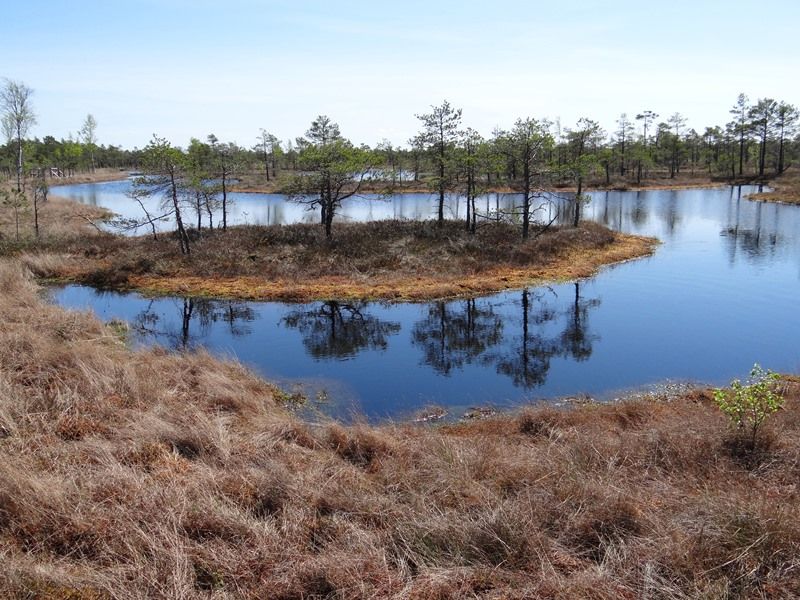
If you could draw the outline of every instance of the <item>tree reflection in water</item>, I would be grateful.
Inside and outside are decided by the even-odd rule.
[[[566,325],[560,337],[561,341],[561,353],[578,361],[586,360],[592,355],[592,343],[600,337],[589,333],[587,325],[589,309],[600,305],[600,299],[582,299],[580,295],[580,281],[575,281],[574,286],[574,299],[571,309],[571,314],[568,313]]]
[[[771,218],[763,216],[765,202],[746,202],[747,209],[752,209],[755,203],[755,214],[748,214],[743,219],[742,212],[742,188],[738,186],[735,193],[735,202],[732,201],[734,193],[732,188],[732,198],[728,205],[727,226],[719,233],[725,240],[727,246],[729,261],[731,265],[735,264],[738,251],[743,252],[746,257],[754,262],[760,261],[775,254],[779,246],[778,225],[778,213],[779,205],[771,205],[767,208],[771,213]]]
[[[399,332],[401,325],[397,322],[383,321],[366,311],[367,302],[342,303],[334,301],[326,301],[315,307],[292,311],[281,320],[286,327],[297,329],[303,337],[303,345],[313,358],[342,358],[355,356],[361,349],[379,350],[387,348],[387,338]]]
[[[475,363],[494,366],[498,373],[509,376],[517,386],[529,388],[544,384],[552,357],[565,356],[580,361],[586,360],[592,354],[592,345],[599,337],[588,332],[588,313],[601,302],[597,299],[581,298],[580,281],[574,284],[574,298],[568,307],[562,309],[548,299],[544,291],[532,292],[526,289],[521,292],[519,333],[509,334],[509,319],[504,320],[490,304],[472,300],[460,302],[437,302],[429,305],[427,316],[415,324],[412,331],[412,343],[423,351],[422,362],[441,374],[448,375],[467,364]]]
[[[556,352],[556,345],[554,341],[539,333],[544,324],[554,319],[557,313],[545,304],[539,306],[540,310],[530,315],[531,293],[526,289],[522,291],[521,308],[522,315],[520,335],[513,338],[505,347],[503,352],[486,358],[496,365],[497,372],[509,376],[515,385],[527,388],[534,387],[542,384],[549,369],[550,359]],[[534,301],[540,300],[542,295],[534,295]],[[532,331],[532,325],[540,329]]]
[[[462,367],[485,353],[487,349],[497,345],[502,339],[503,324],[501,318],[496,315],[489,303],[480,306],[474,298],[459,303],[453,302],[436,302],[429,305],[427,317],[415,324],[412,331],[412,344],[423,349],[423,363],[430,366],[439,373],[449,375],[453,369]]]
[[[527,389],[544,384],[553,357],[567,357],[579,361],[588,360],[598,336],[590,333],[588,323],[590,310],[599,305],[600,300],[581,297],[581,283],[576,281],[569,302],[559,301],[554,291],[543,288],[521,291],[521,301],[510,306],[519,317],[502,313],[487,298],[430,303],[423,318],[412,325],[411,345],[422,351],[421,363],[429,366],[439,374],[447,376],[469,364],[493,367],[497,373],[510,377],[514,384]],[[390,337],[401,330],[401,322],[384,320],[369,311],[368,303],[327,301],[290,310],[280,321],[284,326],[298,331],[308,354],[316,360],[350,358],[365,350],[386,350]],[[134,330],[140,335],[154,338],[177,350],[191,348],[211,332],[216,324],[224,323],[232,336],[243,336],[252,333],[250,324],[257,316],[247,303],[196,298],[185,298],[174,301],[175,313],[163,312],[163,305],[152,302],[133,321]]]
[[[577,280],[574,284],[574,300],[566,310],[557,311],[546,300],[544,292],[531,293],[527,288],[521,292],[521,332],[504,345],[505,352],[486,358],[495,364],[497,372],[509,376],[515,385],[526,388],[532,388],[543,384],[549,371],[551,358],[559,356],[570,357],[578,361],[584,361],[591,356],[593,342],[600,338],[588,332],[588,317],[589,309],[600,305],[600,299],[585,300],[580,296],[580,284]],[[551,334],[552,325],[558,325],[561,318],[565,320],[561,333]]]
[[[154,301],[150,301],[146,309],[137,314],[132,323],[133,330],[141,336],[166,341],[168,346],[177,349],[187,349],[193,346],[198,336],[207,334],[214,323],[223,322],[227,324],[232,336],[243,336],[251,333],[250,323],[255,320],[255,312],[244,302],[214,300],[202,298],[182,298],[174,302],[178,318],[174,321],[161,315],[154,307]],[[197,321],[197,330],[192,332],[192,321]]]

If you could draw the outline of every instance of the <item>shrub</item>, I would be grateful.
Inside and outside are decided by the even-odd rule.
[[[770,370],[766,371],[756,363],[751,371],[746,385],[737,379],[732,381],[729,389],[714,389],[714,401],[724,414],[728,416],[737,429],[747,432],[751,451],[756,448],[757,435],[761,426],[770,415],[782,408],[784,400],[781,394],[776,390],[776,384],[779,376]]]

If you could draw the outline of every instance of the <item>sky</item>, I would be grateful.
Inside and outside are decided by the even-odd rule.
[[[22,0],[5,2],[0,17],[0,76],[21,81],[33,89],[38,124],[31,135],[75,136],[89,112],[97,119],[99,143],[143,148],[155,133],[182,147],[213,132],[219,139],[252,147],[262,128],[285,140],[302,135],[316,116],[324,113],[340,124],[342,134],[357,143],[376,144],[384,139],[401,146],[420,129],[416,115],[445,100],[463,109],[463,124],[487,136],[497,127],[509,128],[518,117],[558,119],[567,128],[581,117],[594,119],[611,132],[620,114],[652,110],[665,118],[678,111],[699,131],[707,125],[724,124],[739,92],[800,104],[800,44],[796,43],[800,12],[798,0],[674,0],[670,1],[406,0],[397,1],[325,0]]]

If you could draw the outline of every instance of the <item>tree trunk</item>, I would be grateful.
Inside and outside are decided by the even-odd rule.
[[[202,204],[200,196],[200,193],[196,191],[195,194],[196,209],[197,215],[197,227],[198,233],[201,229],[202,225]]]
[[[223,196],[222,203],[222,209],[223,231],[226,231],[227,227],[227,189],[226,185],[227,181],[227,167],[223,165],[222,176],[222,192]]]
[[[740,127],[739,154],[739,176],[741,177],[743,173],[744,151],[744,128],[743,123],[740,122]]]
[[[334,214],[334,210],[332,205],[330,205],[330,201],[325,201],[329,203],[325,211],[325,231],[326,239],[330,240],[332,237],[332,223]]]
[[[174,174],[170,173],[171,185],[171,192],[177,227],[179,236],[181,252],[186,255],[190,254],[189,238],[184,227],[178,199],[177,185],[175,181]]]
[[[440,147],[439,162],[439,176],[438,189],[439,193],[438,214],[438,226],[443,228],[444,220],[444,209],[445,187],[444,174],[445,176],[444,151],[444,144],[442,143]]]
[[[529,238],[530,216],[531,184],[530,169],[530,150],[526,148],[526,156],[523,165],[524,190],[523,209],[523,218],[522,235],[523,239]]]
[[[472,167],[468,167],[467,172],[467,183],[466,206],[466,231],[471,232],[471,218],[474,218],[474,215],[471,215],[471,204],[474,191],[474,173]]]
[[[21,192],[22,190],[23,157],[23,148],[21,135],[21,131],[18,126],[17,133],[17,144],[18,148],[17,163],[17,192]]]
[[[33,201],[34,217],[34,221],[35,237],[38,239],[40,235],[39,223],[38,212],[38,199],[35,191]]]
[[[473,234],[476,232],[476,217],[475,219],[476,213],[476,204],[475,200],[476,200],[475,196],[473,194],[472,203],[472,220],[470,232]]]
[[[206,202],[205,205],[208,216],[209,226],[209,230],[213,232],[213,212],[209,203],[208,198],[206,198]]]
[[[573,225],[574,227],[578,227],[580,222],[581,216],[582,192],[582,177],[579,177],[577,191],[575,199],[575,207]]]

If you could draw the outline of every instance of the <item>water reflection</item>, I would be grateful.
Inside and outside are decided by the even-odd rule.
[[[665,226],[664,230],[669,237],[673,237],[679,224],[680,219],[678,205],[678,190],[670,190],[665,192],[666,200],[660,204],[661,218]]]
[[[131,321],[132,330],[140,340],[152,340],[171,348],[185,350],[197,346],[217,324],[224,324],[229,334],[233,337],[249,336],[253,331],[250,324],[256,320],[255,312],[247,303],[228,300],[212,300],[204,298],[183,298],[164,301],[150,299],[144,308],[134,315]],[[112,296],[114,292],[98,292],[99,296]]]
[[[455,369],[460,368],[485,354],[487,350],[499,344],[503,338],[503,322],[489,303],[470,299],[457,302],[436,302],[428,306],[426,317],[415,323],[412,329],[412,344],[423,351],[422,363],[432,367],[438,374],[449,375]]]
[[[637,191],[635,197],[631,214],[631,220],[635,225],[640,226],[646,223],[648,216],[647,205],[644,197],[641,191]]]
[[[302,337],[303,344],[310,355],[316,359],[331,358],[348,358],[353,357],[362,350],[385,350],[388,344],[388,338],[398,332],[401,327],[400,323],[381,320],[369,312],[369,305],[365,302],[344,303],[333,301],[327,301],[315,306],[291,311],[283,317],[282,321],[285,326],[297,330]]]
[[[574,298],[572,304],[561,310],[554,303],[558,298],[552,289],[531,292],[527,289],[522,291],[519,305],[521,316],[518,320],[519,331],[510,337],[500,352],[486,355],[485,361],[495,365],[497,372],[511,378],[514,385],[528,389],[542,385],[546,379],[552,357],[568,357],[578,361],[588,360],[592,353],[592,344],[600,337],[588,331],[588,312],[600,304],[599,298],[585,299],[581,297],[580,282],[576,281],[574,285]]]
[[[601,304],[599,298],[585,298],[581,291],[581,281],[562,288],[570,293],[557,293],[554,289],[522,290],[516,298],[509,294],[509,301],[498,303],[496,298],[433,302],[420,306],[421,317],[412,321],[389,318],[399,307],[363,302],[328,301],[298,306],[286,304],[278,323],[286,330],[296,333],[308,358],[317,361],[356,359],[360,354],[421,352],[419,363],[441,376],[454,375],[470,367],[487,368],[510,379],[514,386],[530,389],[541,385],[546,379],[551,359],[563,356],[575,361],[587,361],[599,336],[589,331],[589,314]],[[275,324],[260,317],[254,307],[259,304],[203,298],[138,299],[139,306],[129,318],[137,343],[148,345],[154,343],[181,350],[202,346],[223,345],[217,340],[252,337],[259,341],[271,337]],[[124,304],[135,297],[113,292],[93,292],[94,296],[107,302]],[[261,360],[266,361],[270,346],[259,344]],[[405,326],[410,330],[407,338],[399,335]],[[72,286],[73,291],[88,289]],[[390,347],[394,338],[397,347]]]
[[[578,361],[588,360],[592,353],[593,343],[599,339],[598,335],[589,333],[588,320],[589,310],[595,308],[600,305],[600,298],[585,299],[581,297],[581,282],[577,281],[574,284],[574,300],[572,306],[571,314],[567,314],[566,325],[561,334],[561,344],[566,354]]]
[[[741,253],[749,260],[753,262],[761,262],[774,255],[781,243],[780,238],[779,205],[747,201],[742,198],[742,185],[731,189],[731,195],[727,208],[727,224],[720,232],[726,245],[729,264],[734,265],[737,258]]]
[[[756,360],[774,370],[796,372],[800,366],[796,341],[800,336],[795,300],[800,294],[800,209],[794,206],[748,201],[752,188],[707,190],[624,192],[594,192],[583,216],[624,232],[657,236],[664,242],[652,258],[605,270],[591,280],[498,294],[481,298],[421,304],[342,303],[324,302],[302,305],[173,298],[146,299],[136,294],[102,293],[78,286],[68,286],[53,294],[58,302],[69,307],[90,307],[105,321],[116,318],[131,322],[133,343],[147,345],[156,343],[178,349],[197,346],[235,357],[276,381],[318,381],[354,400],[368,416],[400,415],[432,403],[464,406],[506,402],[512,405],[529,398],[584,393],[607,398],[617,390],[675,378],[690,378],[716,386],[746,374]],[[426,215],[428,195],[405,195],[384,203],[353,204],[352,214],[361,219],[368,215]],[[292,219],[295,205],[261,200],[260,210],[279,219]],[[495,193],[481,200],[480,210],[502,210],[514,197]],[[569,198],[553,212],[569,219]],[[458,198],[452,198],[452,211],[459,214]]]
[[[544,382],[550,366],[550,360],[557,352],[558,345],[555,339],[551,339],[547,334],[544,325],[555,319],[558,313],[545,302],[543,292],[534,296],[533,301],[536,306],[532,315],[530,308],[532,298],[530,292],[526,289],[521,292],[521,316],[519,333],[509,337],[509,342],[502,351],[488,357],[488,361],[495,364],[497,372],[510,377],[515,385],[527,388],[538,386]]]

